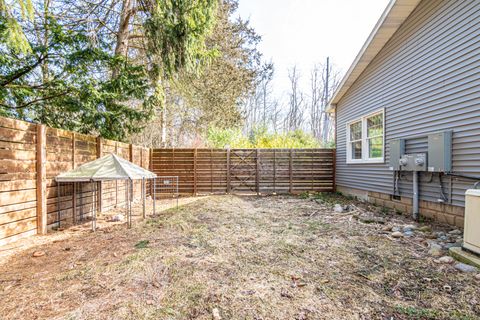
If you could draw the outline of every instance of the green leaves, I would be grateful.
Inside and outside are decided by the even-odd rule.
[[[156,1],[145,24],[145,28],[149,47],[149,54],[161,67],[167,78],[171,78],[177,73],[183,69],[190,71],[198,70],[202,65],[215,55],[216,51],[207,49],[205,45],[205,41],[215,24],[215,15],[217,7],[217,0],[163,0],[161,1]]]
[[[19,56],[7,49],[1,50],[2,58],[0,62],[0,108],[3,114],[27,120],[44,123],[50,126],[92,134],[99,134],[108,139],[125,140],[128,134],[141,130],[142,125],[152,114],[151,110],[143,105],[143,100],[147,95],[149,87],[149,79],[144,66],[128,64],[122,57],[114,57],[112,53],[97,47],[92,46],[86,34],[79,31],[74,32],[66,29],[52,17],[48,17],[48,46],[40,43],[32,47],[32,52]],[[111,77],[111,70],[115,67],[121,70],[116,77]]]
[[[0,39],[11,49],[18,53],[26,53],[31,52],[31,48],[20,24],[13,15],[13,11],[18,7],[22,19],[33,20],[34,11],[32,1],[30,0],[17,0],[12,3],[8,3],[7,0],[0,0]]]
[[[260,127],[255,128],[248,136],[244,135],[240,129],[221,129],[212,127],[208,131],[206,138],[210,147],[219,148],[223,148],[227,147],[234,148],[318,148],[320,143],[311,135],[299,130],[282,133],[269,133],[266,128]]]
[[[44,123],[49,126],[102,136],[110,139],[125,140],[134,133],[140,132],[152,117],[154,108],[166,110],[166,86],[179,79],[181,72],[189,72],[193,77],[218,55],[217,47],[206,45],[217,18],[218,0],[175,0],[105,1],[94,6],[89,1],[57,0],[32,2],[28,0],[0,0],[0,114],[25,120]],[[125,31],[119,42],[119,29]],[[115,50],[119,43],[122,50]],[[239,119],[239,113],[232,118]]]

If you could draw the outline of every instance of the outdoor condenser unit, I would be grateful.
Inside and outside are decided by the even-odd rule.
[[[464,222],[464,242],[463,246],[464,248],[477,254],[480,254],[480,189],[470,189],[466,191],[465,221]]]

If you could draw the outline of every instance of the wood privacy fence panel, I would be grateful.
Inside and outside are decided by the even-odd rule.
[[[152,149],[152,171],[161,176],[179,176],[179,193],[184,194],[235,193],[299,193],[307,191],[334,191],[334,165],[335,149],[329,149],[180,149]]]
[[[36,200],[36,126],[28,123],[0,117],[0,239],[6,238],[12,235],[21,235],[26,236],[36,233],[36,209],[37,205]]]
[[[62,186],[61,195],[58,199],[59,190],[54,179],[59,173],[68,171],[80,165],[112,152],[145,168],[149,168],[150,158],[150,149],[72,132],[0,117],[0,245],[39,232],[43,232],[48,227],[55,226],[58,219],[58,211],[60,207],[61,221],[69,223],[73,221],[73,185]],[[101,193],[99,200],[99,209],[106,211],[125,204],[125,182],[108,182],[100,183]],[[92,212],[93,202],[92,187],[89,183],[77,184],[76,210],[76,216],[82,215],[87,216]],[[134,185],[134,195],[140,199],[141,189],[141,183],[137,181]]]

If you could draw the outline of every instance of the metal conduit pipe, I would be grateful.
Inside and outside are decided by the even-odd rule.
[[[419,190],[418,175],[418,171],[413,171],[413,219],[416,221],[420,220],[419,219]]]

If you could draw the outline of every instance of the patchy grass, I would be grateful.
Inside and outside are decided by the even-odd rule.
[[[135,244],[135,248],[138,249],[142,249],[147,248],[150,242],[149,240],[143,240],[139,241],[139,242]]]
[[[478,319],[480,286],[474,276],[458,273],[452,266],[436,264],[427,254],[426,240],[421,234],[409,239],[391,239],[382,225],[361,223],[356,217],[356,210],[367,210],[383,218],[391,225],[411,224],[406,218],[337,194],[305,194],[298,197],[253,197],[219,196],[206,197],[175,210],[167,210],[142,222],[134,223],[132,230],[118,225],[92,233],[86,231],[62,240],[21,251],[3,262],[0,268],[0,319],[212,319],[215,309],[223,319],[454,319],[463,320]],[[351,206],[353,210],[338,215],[331,208],[337,203]],[[46,255],[39,258],[31,258],[33,250],[44,250]]]

